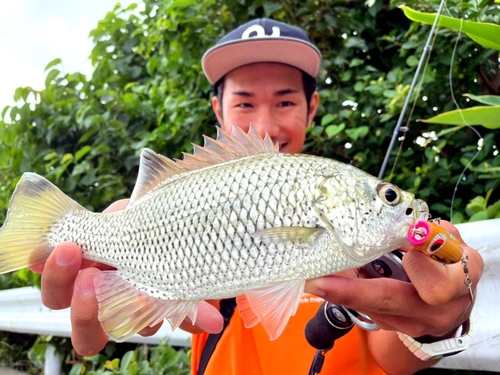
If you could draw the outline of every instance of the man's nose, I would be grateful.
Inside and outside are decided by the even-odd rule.
[[[252,125],[257,131],[261,137],[264,137],[266,133],[272,138],[276,138],[279,134],[280,128],[278,121],[267,111],[261,111],[257,117],[252,121]]]

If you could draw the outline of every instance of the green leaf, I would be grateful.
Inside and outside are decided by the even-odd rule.
[[[453,217],[451,221],[453,224],[457,224],[462,223],[466,220],[465,219],[464,215],[460,212],[454,212],[453,215]]]
[[[269,17],[276,12],[284,8],[283,7],[283,6],[284,5],[271,2],[267,2],[262,5],[264,9],[265,16],[268,17]]]
[[[46,79],[45,80],[45,87],[49,87],[50,83],[60,74],[60,71],[57,69],[52,69],[47,75]]]
[[[321,120],[321,125],[324,126],[329,124],[333,121],[338,117],[337,114],[333,114],[327,113],[329,114],[324,115]]]
[[[146,65],[146,69],[149,75],[153,75],[158,65],[158,61],[157,57],[153,56],[154,57],[151,57]]]
[[[485,211],[480,211],[471,216],[471,217],[469,220],[470,222],[486,220],[488,219],[487,211],[483,210]]]
[[[120,359],[118,358],[116,358],[110,361],[109,360],[105,362],[105,368],[112,370],[118,370],[120,363]]]
[[[481,96],[470,94],[464,94],[464,96],[483,104],[494,106],[500,106],[500,96],[496,95],[479,95]]]
[[[366,49],[367,47],[365,42],[366,41],[361,38],[357,37],[350,37],[346,39],[345,43],[345,47],[347,48],[351,48]]]
[[[481,196],[478,196],[473,199],[470,202],[466,207],[470,210],[476,213],[482,211],[484,211],[486,208],[486,200],[485,198]]]
[[[1,117],[2,121],[4,119],[6,114],[10,108],[10,106],[5,106],[1,113]]]
[[[61,164],[63,164],[73,161],[73,155],[69,153],[66,153],[63,157],[61,161]]]
[[[406,61],[407,65],[411,67],[416,67],[418,65],[419,61],[419,60],[416,56],[412,55],[408,57]]]
[[[88,145],[86,145],[75,153],[75,162],[79,161],[82,157],[89,153],[92,149],[92,147]]]
[[[47,64],[44,70],[45,71],[46,71],[50,68],[61,63],[63,61],[59,58],[57,58],[53,60]]]
[[[466,126],[481,125],[490,129],[500,129],[500,106],[478,106],[461,110],[455,110],[443,113],[425,120],[419,120],[427,123],[431,123],[447,125],[459,125]]]
[[[359,127],[352,129],[348,129],[347,128],[346,133],[349,137],[350,138],[355,141],[360,138],[362,138],[367,135],[369,131],[369,127],[367,126],[359,126]]]
[[[332,138],[341,133],[345,128],[345,124],[341,123],[343,124],[337,125],[330,125],[327,127],[326,127],[325,131],[328,137],[328,138]]]
[[[487,207],[486,211],[489,219],[494,218],[500,213],[500,201],[498,201],[493,204]]]
[[[364,60],[358,58],[354,58],[349,64],[349,67],[354,67],[359,66],[363,64],[364,64]]]
[[[85,372],[85,368],[83,364],[84,363],[77,363],[73,365],[69,373],[69,375],[80,375],[84,373]]]
[[[135,361],[135,355],[134,351],[130,350],[131,351],[126,352],[122,358],[122,359],[120,363],[120,370],[122,373],[126,373],[126,371],[132,362]]]
[[[444,16],[441,15],[439,20],[438,25],[447,27],[457,31],[463,32],[479,44],[487,48],[491,48],[496,50],[500,50],[500,26],[492,23],[488,23],[471,21]],[[435,13],[432,14],[416,11],[406,6],[402,5],[400,7],[408,18],[414,21],[420,22],[431,25],[433,24],[436,17]]]

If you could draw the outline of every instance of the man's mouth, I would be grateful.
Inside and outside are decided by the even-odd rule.
[[[279,148],[280,151],[284,150],[287,147],[288,143],[289,142],[283,142],[285,143],[278,142]]]

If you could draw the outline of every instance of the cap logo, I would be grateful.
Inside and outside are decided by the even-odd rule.
[[[271,35],[267,35],[264,28],[260,25],[253,25],[249,27],[243,32],[241,39],[247,39],[255,37],[259,38],[268,37],[279,37],[280,35],[280,31],[279,27],[275,26],[272,27],[272,33]]]

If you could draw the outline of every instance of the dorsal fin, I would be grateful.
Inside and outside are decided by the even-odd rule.
[[[267,153],[279,153],[279,146],[274,144],[267,133],[263,139],[251,124],[247,135],[239,126],[233,125],[231,134],[217,126],[217,140],[207,136],[204,136],[205,143],[203,147],[193,144],[194,150],[193,154],[183,153],[184,159],[174,161],[147,148],[143,149],[141,153],[139,171],[137,181],[130,199],[128,208],[134,205],[138,200],[146,195],[153,190],[164,181],[181,173],[201,169],[210,166],[249,156]]]
[[[251,124],[247,133],[233,123],[231,135],[220,127],[217,127],[217,140],[207,136],[203,136],[206,144],[202,147],[193,144],[194,149],[194,153],[190,154],[184,153],[184,160],[176,160],[176,163],[180,165],[187,170],[194,170],[249,156],[267,153],[279,153],[279,148],[278,144],[274,144],[267,133],[263,139]]]
[[[131,196],[128,207],[130,207],[138,200],[144,196],[165,180],[175,175],[185,171],[182,166],[170,159],[162,155],[158,154],[150,149],[145,148],[141,150],[140,160],[140,164],[137,181]]]

